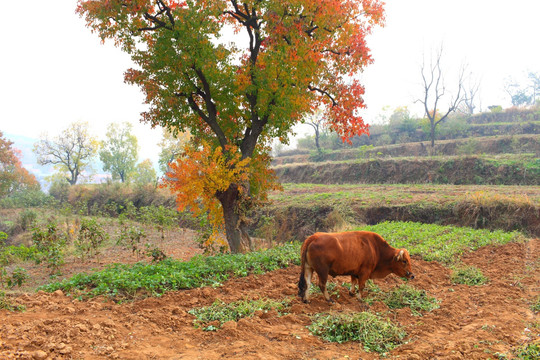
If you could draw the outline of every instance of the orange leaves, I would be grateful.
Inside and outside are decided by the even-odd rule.
[[[247,182],[249,173],[247,169],[250,159],[242,159],[236,148],[232,147],[224,150],[220,147],[213,149],[207,142],[202,142],[201,147],[187,146],[183,156],[170,164],[171,171],[167,173],[164,182],[169,188],[177,194],[177,204],[180,211],[188,208],[196,215],[208,213],[210,221],[214,226],[222,226],[223,216],[219,202],[216,198],[216,193],[225,191],[233,183]]]

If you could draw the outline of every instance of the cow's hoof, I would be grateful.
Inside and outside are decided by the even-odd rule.
[[[348,292],[351,297],[356,295],[355,294],[355,293],[351,291]]]
[[[304,302],[302,303],[309,304],[309,300],[305,299],[301,300]]]
[[[331,299],[327,300],[329,304],[335,304],[335,300]]]

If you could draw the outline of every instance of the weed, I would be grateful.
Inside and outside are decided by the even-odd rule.
[[[515,356],[519,359],[526,360],[535,360],[540,359],[540,342],[535,342],[537,343],[531,343],[524,345],[520,347],[514,351]]]
[[[308,328],[313,334],[319,336],[328,341],[342,343],[350,341],[357,341],[362,343],[366,351],[373,351],[381,353],[385,353],[393,349],[401,343],[407,333],[391,322],[369,312],[362,312],[360,313],[320,314],[315,315],[312,323]]]
[[[188,312],[196,317],[194,324],[197,327],[203,326],[203,330],[212,331],[216,330],[224,323],[228,321],[237,321],[242,318],[251,317],[257,311],[262,311],[266,312],[270,310],[276,310],[279,312],[289,306],[289,301],[285,300],[281,301],[280,302],[268,299],[261,299],[257,300],[245,300],[234,302],[227,304],[220,300],[216,300],[211,306],[193,309]],[[219,321],[219,326],[208,324],[215,321]]]
[[[463,284],[472,286],[477,285],[482,285],[488,282],[490,280],[484,276],[480,269],[473,266],[458,266],[453,269],[451,276],[451,280],[453,284]]]
[[[26,309],[25,306],[21,305],[15,305],[7,298],[6,294],[2,291],[0,291],[0,310],[2,309],[10,311],[23,311]]]
[[[370,296],[372,298],[383,302],[391,309],[409,307],[414,315],[421,315],[420,311],[426,311],[428,312],[433,310],[439,308],[438,300],[434,297],[429,296],[425,291],[426,290],[417,289],[407,284],[402,284],[402,285],[394,289],[387,293],[380,291],[372,292]]]
[[[531,309],[536,313],[540,312],[540,295],[538,295],[534,301],[531,306]]]

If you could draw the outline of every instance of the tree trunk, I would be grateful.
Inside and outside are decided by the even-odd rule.
[[[434,149],[435,135],[435,125],[433,121],[431,123],[430,135],[431,137],[431,147],[432,151]]]
[[[231,252],[234,253],[245,252],[252,249],[252,243],[250,238],[245,229],[246,225],[244,220],[243,220],[238,207],[240,198],[239,185],[232,183],[225,192],[220,192],[216,195],[222,206],[225,226],[226,236]]]

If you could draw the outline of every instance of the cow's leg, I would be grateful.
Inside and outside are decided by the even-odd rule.
[[[313,268],[307,264],[306,264],[304,268],[304,278],[306,282],[307,286],[303,299],[304,304],[309,302],[309,297],[310,289],[312,281]]]
[[[354,297],[356,290],[357,277],[351,274],[351,287],[349,291],[349,295]]]
[[[330,298],[326,286],[328,278],[328,271],[320,271],[322,272],[317,272],[319,279],[319,287],[325,298],[328,302],[332,303],[335,301]]]
[[[357,298],[360,302],[362,299],[362,292],[365,287],[365,284],[366,282],[369,278],[369,276],[362,274],[358,277],[357,276],[358,289]]]

